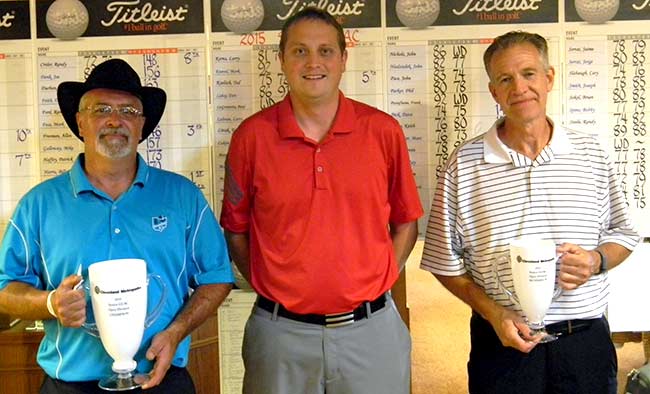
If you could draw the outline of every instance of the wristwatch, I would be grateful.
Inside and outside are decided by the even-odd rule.
[[[605,273],[603,272],[607,271],[607,260],[604,254],[600,250],[596,249],[593,250],[600,256],[600,268],[597,274]]]

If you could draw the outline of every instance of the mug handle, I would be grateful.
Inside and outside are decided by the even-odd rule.
[[[90,323],[86,321],[82,324],[82,328],[89,334],[97,338],[100,338],[98,329],[96,323]],[[89,281],[85,281],[83,285],[84,293],[85,291],[87,305],[91,305],[91,301],[89,296],[90,294],[90,285]],[[85,318],[88,319],[88,313]],[[85,309],[88,311],[88,307]],[[90,309],[92,310],[92,306]]]
[[[499,274],[498,265],[505,263],[509,263],[509,257],[506,255],[499,255],[493,262],[493,270],[495,274],[495,281],[498,288],[506,294],[511,301],[517,305],[520,305],[517,296],[503,285]],[[562,294],[562,289],[559,285],[554,290],[552,301],[554,302],[558,300]],[[556,259],[556,266],[558,261],[564,254],[560,254]]]
[[[510,301],[519,306],[520,304],[518,299],[516,295],[508,289],[505,286],[502,281],[500,276],[498,267],[502,264],[510,264],[509,256],[506,254],[502,254],[493,260],[493,270],[495,274],[495,281],[498,288],[507,295]]]
[[[562,253],[557,256],[555,261],[556,269],[556,284],[555,282],[556,287],[553,294],[552,298],[552,302],[554,302],[558,300],[562,294],[562,290],[561,286],[558,286],[558,274],[557,276],[558,265],[559,259],[566,253]]]
[[[156,280],[159,284],[161,288],[161,295],[156,306],[155,306],[150,315],[146,318],[145,323],[145,329],[148,328],[155,322],[162,312],[165,302],[167,295],[167,288],[164,282],[160,276],[155,274],[148,274],[148,280],[147,284],[149,284],[149,280],[152,279]]]

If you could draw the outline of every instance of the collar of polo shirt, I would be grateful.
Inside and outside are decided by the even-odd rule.
[[[505,120],[504,116],[496,121],[490,129],[483,135],[484,143],[484,159],[487,163],[498,164],[508,163],[513,162],[509,153],[513,151],[498,138],[497,129]],[[547,119],[553,127],[553,134],[549,144],[552,152],[556,155],[572,153],[573,149],[572,145],[569,140],[565,129],[561,125],[557,125],[551,118],[547,117]]]

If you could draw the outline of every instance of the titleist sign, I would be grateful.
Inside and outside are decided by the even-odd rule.
[[[453,13],[457,15],[463,15],[468,12],[480,12],[503,11],[534,11],[539,9],[539,4],[544,0],[468,0],[464,7],[460,11],[455,8],[453,9]]]
[[[112,36],[125,36],[155,34],[155,35],[172,34],[204,33],[204,0],[108,0],[99,2],[100,6],[96,6],[93,2],[87,1],[90,10],[90,3],[95,7],[89,13],[88,27],[83,35],[87,37]],[[48,10],[55,0],[37,0],[36,5],[36,15],[37,37],[42,38],[53,37],[46,23]],[[19,24],[17,19],[14,25]],[[0,0],[0,6],[4,3]]]
[[[329,0],[308,1],[292,0],[283,0],[281,4],[290,8],[282,15],[277,13],[276,17],[280,20],[286,20],[292,15],[300,11],[308,6],[314,6],[324,10],[334,16],[357,16],[362,14],[362,10],[365,6],[364,2],[358,0],[347,2],[349,1],[337,0],[336,3]]]
[[[610,11],[614,6],[617,12],[611,17],[611,21],[635,21],[650,20],[650,0],[621,0],[616,2],[612,1],[602,7],[609,7]],[[583,22],[583,18],[578,14],[576,6],[577,0],[565,0],[565,20],[571,22]],[[583,4],[588,4],[590,1],[583,0]]]
[[[558,22],[559,14],[559,2],[564,1],[573,3],[575,0],[464,0],[444,1],[440,0],[440,7],[439,14],[433,25],[438,26],[454,26],[463,25],[468,26],[477,25],[518,23],[516,24],[537,23],[553,23]],[[386,23],[388,27],[403,27],[402,23],[397,16],[396,9],[397,0],[386,0]]]
[[[0,28],[10,28],[12,25],[12,21],[15,17],[12,13],[8,12],[6,14],[0,17]]]
[[[376,0],[263,0],[264,12],[264,18],[257,31],[281,30],[286,19],[309,6],[324,10],[336,18],[344,28],[381,27],[381,7],[382,1]],[[226,0],[211,0],[212,26],[212,32],[228,32],[229,30],[223,22],[220,11]]]
[[[109,27],[116,23],[129,23],[152,22],[180,22],[185,20],[185,15],[188,11],[188,7],[180,6],[174,10],[163,5],[160,9],[155,9],[149,1],[140,7],[140,0],[133,0],[131,1],[117,1],[109,3],[105,8],[112,15],[109,21],[101,20],[103,26]]]
[[[25,39],[30,39],[30,11],[29,6],[30,2],[26,1],[0,1],[0,52],[2,52],[3,45],[1,42],[2,40]]]

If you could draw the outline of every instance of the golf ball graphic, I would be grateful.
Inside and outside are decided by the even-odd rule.
[[[580,18],[589,23],[598,24],[607,22],[615,16],[619,8],[619,0],[575,0],[575,7]]]
[[[410,28],[417,29],[424,28],[433,24],[438,17],[440,10],[440,4],[439,0],[397,0],[396,5],[396,11],[398,18],[402,24]]]
[[[221,16],[225,26],[234,33],[239,34],[249,33],[257,29],[262,23],[264,16],[264,8],[261,0],[225,0],[221,8]]]
[[[49,6],[46,15],[46,23],[49,30],[55,37],[64,40],[71,40],[80,37],[85,31],[88,25],[89,17],[86,7],[78,0],[57,0]]]

